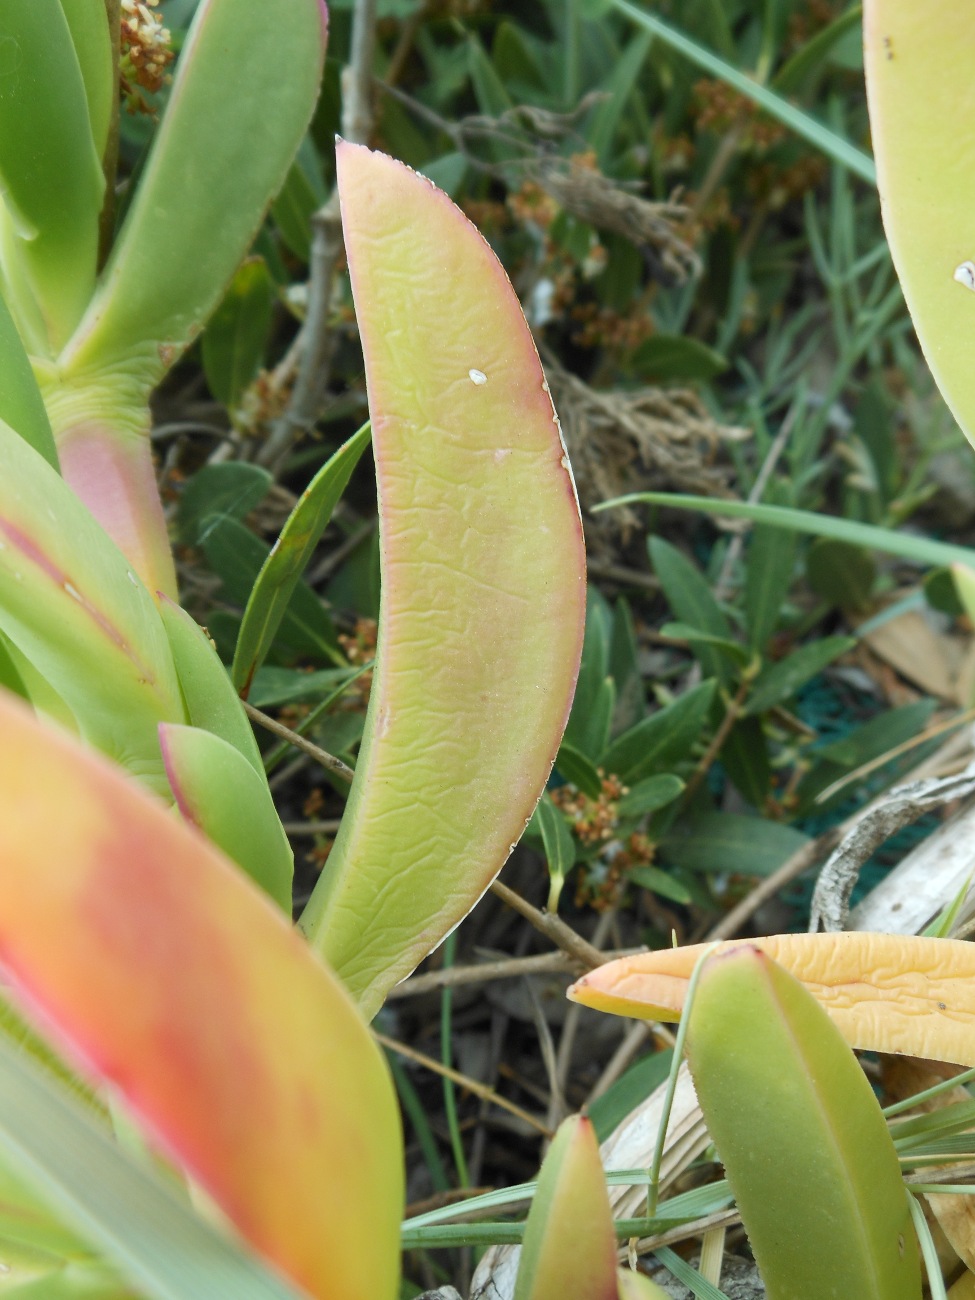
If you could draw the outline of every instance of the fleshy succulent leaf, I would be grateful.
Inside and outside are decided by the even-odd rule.
[[[616,1239],[599,1148],[590,1120],[582,1116],[571,1116],[563,1122],[542,1164],[537,1189],[526,1224],[513,1300],[617,1300],[616,1263]]]
[[[619,1300],[668,1300],[668,1293],[650,1279],[639,1273],[628,1268],[621,1268],[617,1272]]]
[[[83,737],[162,793],[168,791],[155,727],[159,721],[184,721],[183,704],[167,639],[152,599],[119,552],[53,468],[5,423],[0,426],[0,630],[69,708]]]
[[[53,434],[39,389],[18,331],[1,295],[0,298],[0,419],[18,433],[57,470],[59,465]]]
[[[111,765],[36,720],[11,697],[2,697],[0,721],[5,741],[0,762],[0,964],[17,998],[88,1075],[115,1087],[160,1146],[195,1178],[258,1251],[319,1300],[393,1300],[397,1290],[402,1142],[395,1093],[381,1054],[348,996],[266,897],[210,845]],[[57,817],[50,817],[50,790],[58,791]]]
[[[285,524],[278,540],[258,574],[247,603],[235,651],[232,675],[234,684],[246,699],[253,677],[269,651],[303,572],[370,438],[370,428],[366,424],[330,457],[305,490]]]
[[[868,1300],[921,1300],[920,1258],[898,1160],[881,1109],[860,1066],[824,1010],[794,977],[756,948],[748,945],[705,960],[692,1005],[686,1039],[688,1060],[704,1116],[731,1185],[770,1300],[819,1300],[828,1295],[856,1296]]]
[[[717,954],[748,945],[764,952],[802,982],[826,1010],[849,1045],[859,1049],[903,1054],[975,1067],[975,945],[957,940],[860,932],[789,934],[726,942],[715,946]],[[619,958],[585,975],[569,989],[569,998],[595,1009],[636,1018],[675,1021],[681,1017],[691,973],[705,949],[701,944]]]
[[[81,73],[87,101],[90,126],[96,153],[100,159],[104,154],[107,144],[116,91],[113,69],[113,58],[106,0],[59,0],[67,21]]]
[[[92,136],[82,74],[60,0],[6,0],[0,10],[0,176],[5,208],[0,217],[8,226],[3,258],[17,260],[23,278],[19,281],[4,268],[9,288],[14,290],[11,313],[19,319],[17,292],[21,285],[34,301],[25,305],[25,316],[32,316],[31,305],[39,308],[48,337],[30,342],[44,352],[54,354],[78,322],[93,290],[95,276],[99,214],[105,184]]]
[[[160,744],[172,793],[185,820],[196,826],[259,885],[290,918],[292,901],[293,853],[279,820],[263,772],[259,775],[236,748],[207,730],[175,724],[159,724]]]
[[[13,1237],[3,1236],[3,1294],[31,1300],[169,1300],[193,1296],[233,1296],[235,1300],[297,1300],[296,1289],[256,1257],[252,1250],[194,1212],[183,1189],[156,1165],[123,1149],[66,1090],[5,1040],[0,1040],[0,1145],[5,1160],[35,1189],[44,1203],[90,1244],[87,1252],[73,1245],[71,1235],[58,1228],[42,1210],[4,1180],[3,1192],[12,1191],[21,1207]],[[121,1285],[109,1261],[134,1282],[137,1292]],[[42,1245],[38,1251],[30,1247],[35,1236]],[[91,1247],[105,1259],[91,1259]]]
[[[236,748],[260,776],[264,777],[264,767],[254,733],[225,667],[208,635],[185,610],[165,597],[160,600],[158,608],[168,638],[179,683],[185,702],[188,721],[194,726],[213,733]]]
[[[242,259],[270,201],[283,182],[314,108],[324,56],[327,18],[322,0],[201,0],[182,49],[168,103],[137,190],[88,313],[61,360],[65,376],[80,376],[123,361],[143,367],[148,391],[200,331]],[[233,93],[232,86],[246,87],[246,94]]]
[[[975,205],[975,180],[966,125],[975,109],[971,72],[975,51],[975,32],[968,23],[959,23],[957,8],[948,0],[936,0],[921,7],[908,0],[868,0],[864,5],[864,55],[872,139],[885,229],[895,265],[920,344],[940,390],[968,439],[975,441],[975,369],[971,364],[972,341],[975,336],[975,244],[970,216]]]
[[[345,817],[328,864],[300,923],[369,1015],[375,1013],[390,987],[408,974],[475,905],[520,837],[549,775],[567,717],[581,652],[585,599],[583,536],[575,491],[552,403],[527,325],[502,268],[483,238],[442,192],[402,164],[357,145],[338,143],[337,165],[347,249],[365,359],[380,500],[382,591],[376,667],[364,740]]]

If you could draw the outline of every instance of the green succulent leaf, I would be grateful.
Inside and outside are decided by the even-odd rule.
[[[0,419],[18,433],[57,470],[59,465],[53,434],[42,397],[18,331],[1,295],[0,298]]]
[[[320,0],[201,0],[183,46],[166,110],[133,200],[88,313],[62,359],[65,375],[79,375],[124,361],[139,368],[150,388],[198,333],[217,304],[255,234],[269,202],[283,182],[314,108],[324,57],[327,15]]]
[[[896,1153],[876,1098],[857,1061],[828,1015],[801,983],[758,949],[745,947],[707,959],[691,1006],[686,1049],[700,1103],[732,1188],[770,1300],[819,1300],[828,1295],[856,1296],[861,1300],[921,1300],[919,1253]]]
[[[106,0],[59,0],[68,25],[82,76],[87,102],[92,137],[97,155],[101,158],[104,154],[108,139],[116,91],[113,66],[113,55]]]
[[[5,424],[0,421],[0,461],[5,469],[0,478],[0,631],[67,706],[81,735],[158,791],[168,793],[156,731],[158,721],[184,721],[184,707],[169,646],[155,603],[120,553],[50,464]]]
[[[563,1122],[544,1160],[526,1225],[513,1300],[617,1300],[615,1234],[598,1145],[589,1119],[573,1115]]]
[[[365,358],[380,501],[383,588],[376,661],[366,729],[347,809],[329,861],[300,923],[314,946],[344,979],[366,1015],[374,1014],[385,996],[473,907],[517,843],[546,783],[567,718],[581,652],[585,591],[583,537],[574,486],[546,382],[516,296],[488,245],[447,197],[403,165],[358,146],[339,143],[338,176],[351,276]]]
[[[263,761],[252,728],[225,668],[207,634],[186,611],[164,597],[159,604],[159,612],[167,635],[189,722],[194,726],[212,733],[237,749],[259,775],[264,775]]]
[[[975,198],[975,184],[967,125],[973,112],[971,66],[975,51],[975,37],[950,0],[935,0],[922,8],[906,0],[868,0],[864,5],[864,55],[868,102],[885,230],[916,333],[933,375],[954,416],[970,440],[975,440],[975,371],[971,365],[971,345],[975,330],[975,248],[972,241],[971,214]]]
[[[184,819],[196,826],[246,872],[290,917],[292,900],[293,855],[263,774],[259,775],[236,748],[207,730],[175,724],[160,724],[160,742],[172,793]]]

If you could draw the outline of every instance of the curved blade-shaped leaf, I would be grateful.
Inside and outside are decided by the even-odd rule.
[[[748,945],[764,952],[803,983],[828,1012],[847,1042],[855,1048],[916,1056],[975,1067],[975,944],[954,940],[860,932],[789,934],[726,942],[714,946],[718,954]],[[635,1018],[679,1020],[691,975],[707,944],[649,952],[613,961],[582,977],[569,990],[569,998],[595,1009]]]
[[[975,370],[971,363],[975,326],[975,248],[971,217],[975,200],[975,171],[968,127],[975,115],[975,92],[971,72],[975,51],[975,28],[959,19],[959,10],[950,0],[933,0],[921,7],[909,0],[866,0],[864,7],[864,49],[869,110],[884,224],[898,274],[922,349],[943,396],[969,439],[975,441]]]
[[[20,1300],[147,1300],[184,1300],[191,1296],[233,1296],[235,1300],[297,1300],[296,1292],[243,1246],[193,1212],[186,1200],[144,1162],[137,1162],[92,1122],[70,1093],[4,1040],[0,1042],[0,1148],[11,1165],[38,1191],[42,1204],[0,1174],[1,1195],[15,1197],[10,1209],[19,1222],[13,1239],[5,1235],[0,1243],[5,1269],[0,1291]],[[138,1293],[122,1286],[113,1269],[73,1246],[74,1236],[53,1223],[45,1202],[138,1284]],[[66,1256],[64,1272],[56,1270],[59,1254]],[[39,1249],[30,1250],[36,1233]]]
[[[88,313],[62,359],[66,372],[77,374],[125,359],[144,366],[147,386],[153,385],[199,332],[249,246],[269,202],[283,182],[314,108],[324,56],[327,17],[322,0],[201,0],[182,50],[167,109],[122,229]]]
[[[628,1268],[621,1268],[617,1272],[619,1300],[668,1300],[668,1293],[646,1276]]]
[[[267,655],[300,578],[370,438],[371,430],[368,422],[334,454],[318,472],[303,493],[285,524],[275,545],[259,573],[247,603],[235,651],[232,674],[234,684],[244,697],[248,696],[253,677]]]
[[[161,1145],[196,1178],[256,1248],[320,1300],[391,1300],[396,1293],[399,1219],[402,1207],[401,1137],[396,1099],[382,1056],[344,990],[311,953],[270,902],[215,850],[111,766],[35,720],[19,705],[5,697],[0,700],[0,861],[0,963],[17,993],[89,1073],[116,1086]],[[51,791],[57,791],[57,817],[51,817]]]
[[[173,795],[184,818],[197,827],[252,878],[290,917],[292,905],[293,855],[262,772],[260,776],[236,748],[213,733],[194,727],[163,723],[159,729],[161,749]]]
[[[708,1129],[715,1142],[771,1300],[821,1300],[827,1296],[856,1296],[860,1300],[921,1300],[920,1258],[898,1160],[881,1109],[859,1064],[824,1010],[796,979],[752,945],[706,960],[691,1007],[686,1044],[689,1064]]]
[[[97,248],[97,223],[105,184],[92,136],[82,74],[60,0],[5,0],[0,9],[0,178],[7,215],[17,236],[13,245],[44,318],[51,352],[56,352],[81,317],[94,285]]]
[[[185,701],[188,720],[193,726],[211,732],[237,749],[263,779],[265,769],[251,724],[245,713],[228,674],[209,636],[185,610],[165,597],[160,600],[158,608],[168,638],[179,683]]]
[[[525,1230],[513,1300],[617,1300],[615,1233],[600,1152],[590,1120],[582,1116],[571,1116],[563,1122],[543,1162]]]
[[[57,470],[59,463],[53,435],[44,404],[20,336],[1,295],[0,298],[0,418],[22,437]]]
[[[527,325],[502,268],[481,236],[441,192],[406,166],[357,145],[338,144],[338,176],[348,254],[364,349],[380,499],[382,590],[377,661],[364,744],[340,833],[301,924],[369,1014],[474,905],[520,838],[550,772],[567,717],[581,652],[585,601],[583,536],[574,487],[552,404]]]
[[[106,0],[59,0],[69,27],[86,94],[91,132],[96,152],[99,158],[103,157],[107,144],[115,95],[112,48]]]
[[[183,704],[167,639],[152,599],[119,552],[56,471],[4,423],[0,426],[0,629],[72,711],[82,736],[163,793],[168,791],[156,731],[157,722],[184,720]]]

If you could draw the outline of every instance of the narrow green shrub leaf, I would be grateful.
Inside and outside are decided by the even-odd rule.
[[[613,615],[596,587],[592,586],[588,589],[585,629],[581,662],[571,711],[565,731],[565,739],[578,750],[598,759],[606,742],[599,740],[606,728],[604,718],[605,708],[599,697],[605,693],[605,685],[610,666],[610,655]]]
[[[274,288],[263,257],[248,257],[238,268],[220,303],[208,321],[202,343],[202,357],[207,383],[213,396],[233,413],[245,390],[255,377],[264,357],[274,300]]]
[[[767,743],[759,717],[742,717],[736,721],[719,752],[719,756],[726,773],[747,801],[761,811],[771,789],[772,773]]]
[[[29,346],[43,353],[55,354],[80,318],[94,287],[99,215],[105,183],[93,138],[82,74],[61,0],[5,0],[0,12],[0,178],[6,212],[0,210],[0,223],[10,222],[5,252],[17,261],[43,319],[47,338],[30,340]],[[8,303],[16,317],[21,317],[16,298]]]
[[[292,903],[293,854],[275,809],[264,774],[255,772],[239,750],[209,731],[175,724],[160,725],[160,741],[170,787],[184,819],[198,828],[255,881],[290,918]]]
[[[869,608],[877,573],[876,565],[871,554],[863,548],[835,538],[824,537],[816,539],[810,547],[805,560],[807,581],[814,592],[833,606],[861,613]]]
[[[753,530],[748,546],[744,598],[745,613],[749,644],[759,654],[764,651],[781,618],[783,604],[787,596],[792,582],[796,551],[795,538],[791,535],[768,525],[759,526]]]
[[[645,777],[667,770],[686,760],[699,737],[715,696],[716,683],[712,680],[700,683],[617,738],[603,755],[602,764],[607,772],[615,773],[631,786]]]
[[[681,622],[668,622],[660,628],[661,635],[677,640],[685,640],[692,649],[711,647],[737,667],[743,667],[748,664],[751,657],[747,648],[738,642],[699,629],[689,624]]]
[[[629,603],[621,596],[614,607],[609,667],[616,686],[617,698],[613,724],[618,731],[624,730],[642,718],[646,712],[646,694],[640,667],[638,645],[632,612]]]
[[[255,675],[249,699],[255,707],[265,710],[272,707],[304,700],[318,701],[324,694],[329,694],[344,683],[351,682],[360,670],[327,669],[310,672],[294,669],[265,666]]]
[[[744,710],[746,715],[758,715],[788,700],[804,685],[838,657],[852,649],[857,643],[857,637],[833,636],[805,644],[777,662],[766,666],[755,679]]]
[[[271,548],[233,517],[209,517],[202,522],[201,543],[209,564],[222,580],[227,598],[247,607],[256,581],[271,556]],[[278,641],[296,654],[322,656],[345,668],[347,661],[339,648],[334,626],[325,606],[312,589],[299,578],[294,581],[282,614],[275,630]]]
[[[555,912],[565,877],[574,865],[576,857],[576,845],[565,817],[546,790],[537,805],[533,819],[537,824],[541,834],[551,882],[548,904],[548,910]]]
[[[708,381],[728,368],[728,360],[718,352],[696,339],[678,335],[655,334],[639,345],[632,357],[630,364],[642,377],[655,382]]]
[[[273,476],[262,467],[246,462],[228,462],[206,466],[197,472],[187,483],[180,499],[177,517],[180,538],[186,545],[195,546],[203,544],[205,533],[204,524],[206,520],[226,515],[241,520],[264,499],[273,482]]]
[[[597,799],[602,791],[602,782],[597,768],[586,755],[564,740],[559,749],[555,766],[561,776],[591,798]]]
[[[473,907],[518,841],[549,777],[568,714],[581,651],[585,593],[583,537],[574,485],[544,375],[516,297],[489,246],[445,195],[401,164],[358,146],[339,143],[338,174],[347,249],[365,359],[380,500],[383,587],[377,655],[366,730],[346,813],[328,862],[300,924],[345,981],[365,1013],[374,1015],[389,988],[408,973]]]
[[[665,898],[683,905],[691,904],[694,900],[690,890],[678,880],[661,869],[653,866],[636,866],[628,870],[626,874],[629,881]]]
[[[685,783],[673,774],[660,774],[645,779],[632,786],[619,802],[619,815],[626,818],[640,817],[666,806],[677,798],[685,787]]]
[[[280,191],[272,204],[272,215],[285,243],[290,251],[305,262],[309,261],[311,242],[311,218],[316,211],[325,205],[329,197],[315,143],[310,135],[306,135],[299,146],[297,154]]]
[[[708,812],[697,816],[667,834],[660,843],[667,860],[688,870],[709,873],[725,871],[760,876],[771,874],[793,854],[809,842],[808,836],[790,826],[743,814],[727,812]]]
[[[58,469],[59,463],[53,435],[45,406],[17,328],[12,319],[2,296],[0,296],[0,418],[45,458],[53,468]]]
[[[658,537],[652,537],[647,540],[650,559],[671,609],[678,620],[703,634],[715,637],[724,642],[732,642],[733,638],[728,620],[715,599],[708,584],[696,566],[675,547]],[[729,663],[717,650],[702,642],[695,644],[692,648],[706,676],[714,677],[723,682],[730,680],[731,673]]]
[[[856,1296],[861,1300],[921,1300],[919,1255],[897,1157],[878,1103],[860,1066],[826,1012],[794,977],[753,947],[707,959],[690,1012],[686,1050],[701,1107],[725,1168],[770,1300],[822,1300],[826,1296]]]
[[[542,1164],[538,1184],[526,1224],[513,1300],[617,1300],[614,1228],[599,1150],[590,1120],[580,1116],[572,1116],[563,1122]]]
[[[182,48],[166,112],[92,305],[61,362],[67,375],[127,360],[138,365],[147,386],[153,385],[199,332],[249,246],[272,196],[281,186],[314,108],[323,63],[326,29],[325,6],[317,0],[201,0]]]
[[[318,472],[300,497],[254,582],[243,617],[232,669],[233,684],[246,699],[254,674],[266,657],[288,608],[300,579],[371,436],[368,422],[334,454]]]

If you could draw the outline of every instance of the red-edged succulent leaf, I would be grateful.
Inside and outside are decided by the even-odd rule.
[[[599,1148],[590,1120],[582,1116],[571,1116],[563,1122],[543,1163],[536,1192],[526,1226],[513,1300],[617,1300],[616,1239]]]
[[[345,991],[264,896],[211,846],[103,760],[38,722],[10,696],[0,698],[0,862],[0,967],[27,1010],[90,1076],[115,1086],[161,1146],[198,1181],[256,1248],[313,1296],[335,1300],[392,1300],[396,1293],[402,1188],[401,1137],[395,1096],[382,1057]]]
[[[163,794],[168,790],[156,733],[158,721],[184,721],[184,706],[170,648],[154,602],[119,551],[45,458],[0,420],[0,629],[33,672],[23,680],[40,710],[49,706],[43,691],[35,691],[35,675],[61,703],[50,708],[56,718],[69,709],[81,735]]]
[[[364,353],[380,496],[382,596],[376,669],[364,741],[345,818],[326,869],[301,923],[368,1013],[466,915],[500,869],[532,813],[549,774],[567,717],[581,652],[585,597],[583,533],[572,478],[547,385],[527,325],[504,271],[482,237],[443,193],[402,164],[356,145],[339,143],[337,165],[347,249]]]

